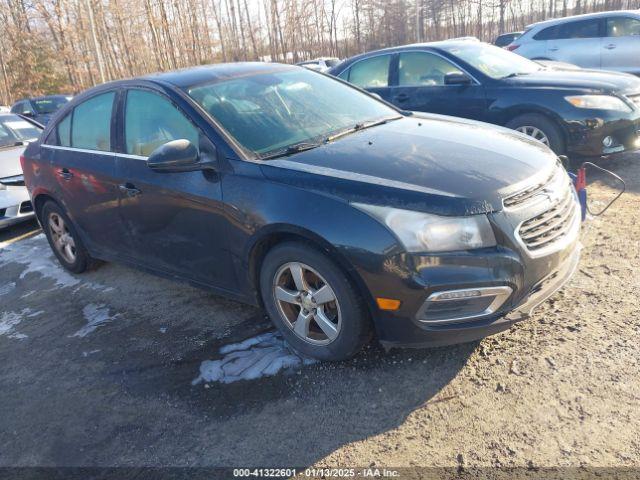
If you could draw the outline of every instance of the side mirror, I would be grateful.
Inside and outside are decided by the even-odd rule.
[[[472,79],[465,73],[452,72],[446,74],[444,78],[444,85],[469,85],[472,83]]]
[[[179,139],[168,142],[162,145],[152,152],[147,160],[147,166],[154,171],[160,173],[174,173],[213,169],[215,164],[211,161],[200,161],[200,156],[197,148],[189,141],[185,139]]]
[[[35,117],[35,112],[31,111],[25,111],[21,114],[23,115],[31,118]]]

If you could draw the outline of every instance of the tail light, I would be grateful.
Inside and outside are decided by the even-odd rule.
[[[506,50],[512,51],[516,50],[521,45],[513,44],[514,43],[510,44],[506,47],[508,49]]]

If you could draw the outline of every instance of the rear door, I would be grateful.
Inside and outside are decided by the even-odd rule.
[[[601,68],[601,38],[603,34],[604,22],[602,18],[594,18],[585,20],[573,21],[560,24],[543,31],[546,39],[548,36],[547,47],[547,57],[552,60],[567,62],[586,68]]]
[[[407,110],[442,114],[482,120],[486,106],[486,102],[483,87],[474,79],[470,85],[445,85],[445,76],[450,73],[465,73],[450,61],[437,53],[422,51],[409,51],[398,54],[398,60],[393,64],[392,85],[390,94],[391,102],[400,108]]]
[[[118,180],[113,149],[113,109],[118,94],[115,90],[97,94],[79,104],[61,120],[42,146],[43,160],[50,165],[52,174],[55,179],[56,196],[62,201],[75,226],[79,228],[91,249],[111,255],[118,252],[124,239],[123,235],[124,231],[119,215],[118,204]]]
[[[390,75],[391,67],[394,56],[393,54],[382,54],[357,61],[344,71],[340,73],[339,77],[353,84],[378,95],[387,101],[391,102]]]
[[[602,68],[637,74],[640,73],[640,18],[629,16],[614,16],[606,19],[606,27],[605,36],[602,40],[602,47],[601,51],[602,59]]]
[[[216,147],[173,101],[162,93],[151,89],[133,88],[127,91],[119,121],[122,126],[121,144],[118,162],[124,176],[121,186],[121,214],[132,241],[131,255],[137,263],[162,272],[220,288],[233,287],[235,282],[231,260],[226,244],[226,223],[222,200],[221,174],[210,171],[200,171],[176,173],[156,173],[148,167],[146,160],[155,149],[172,140],[186,139],[198,147],[200,155],[216,160]]]

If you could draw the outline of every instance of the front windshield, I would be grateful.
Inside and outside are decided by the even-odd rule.
[[[32,100],[32,105],[33,103],[35,109],[38,114],[51,114],[57,111],[61,107],[69,101],[67,97],[46,97],[40,99]]]
[[[497,79],[517,75],[526,75],[541,70],[542,67],[538,64],[521,56],[498,47],[485,44],[473,43],[463,45],[459,44],[443,47],[443,49],[479,70],[486,75],[492,78]]]
[[[378,101],[336,80],[308,70],[295,68],[250,76],[188,88],[187,93],[245,148],[262,156],[302,142],[317,142],[337,132],[366,123],[399,116],[398,112]]]
[[[41,131],[39,128],[18,116],[16,115],[2,115],[0,118],[0,147],[12,146],[27,141],[34,140],[40,135]]]

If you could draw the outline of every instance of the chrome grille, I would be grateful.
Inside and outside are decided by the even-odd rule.
[[[563,196],[553,206],[542,213],[522,223],[518,231],[519,237],[527,248],[532,251],[539,250],[550,245],[559,240],[569,232],[576,213],[575,202],[573,192],[570,183],[566,182]]]
[[[527,188],[516,193],[508,197],[503,200],[503,204],[505,208],[514,208],[519,206],[527,202],[541,192],[553,179],[558,172],[554,170],[554,173],[545,181]]]

